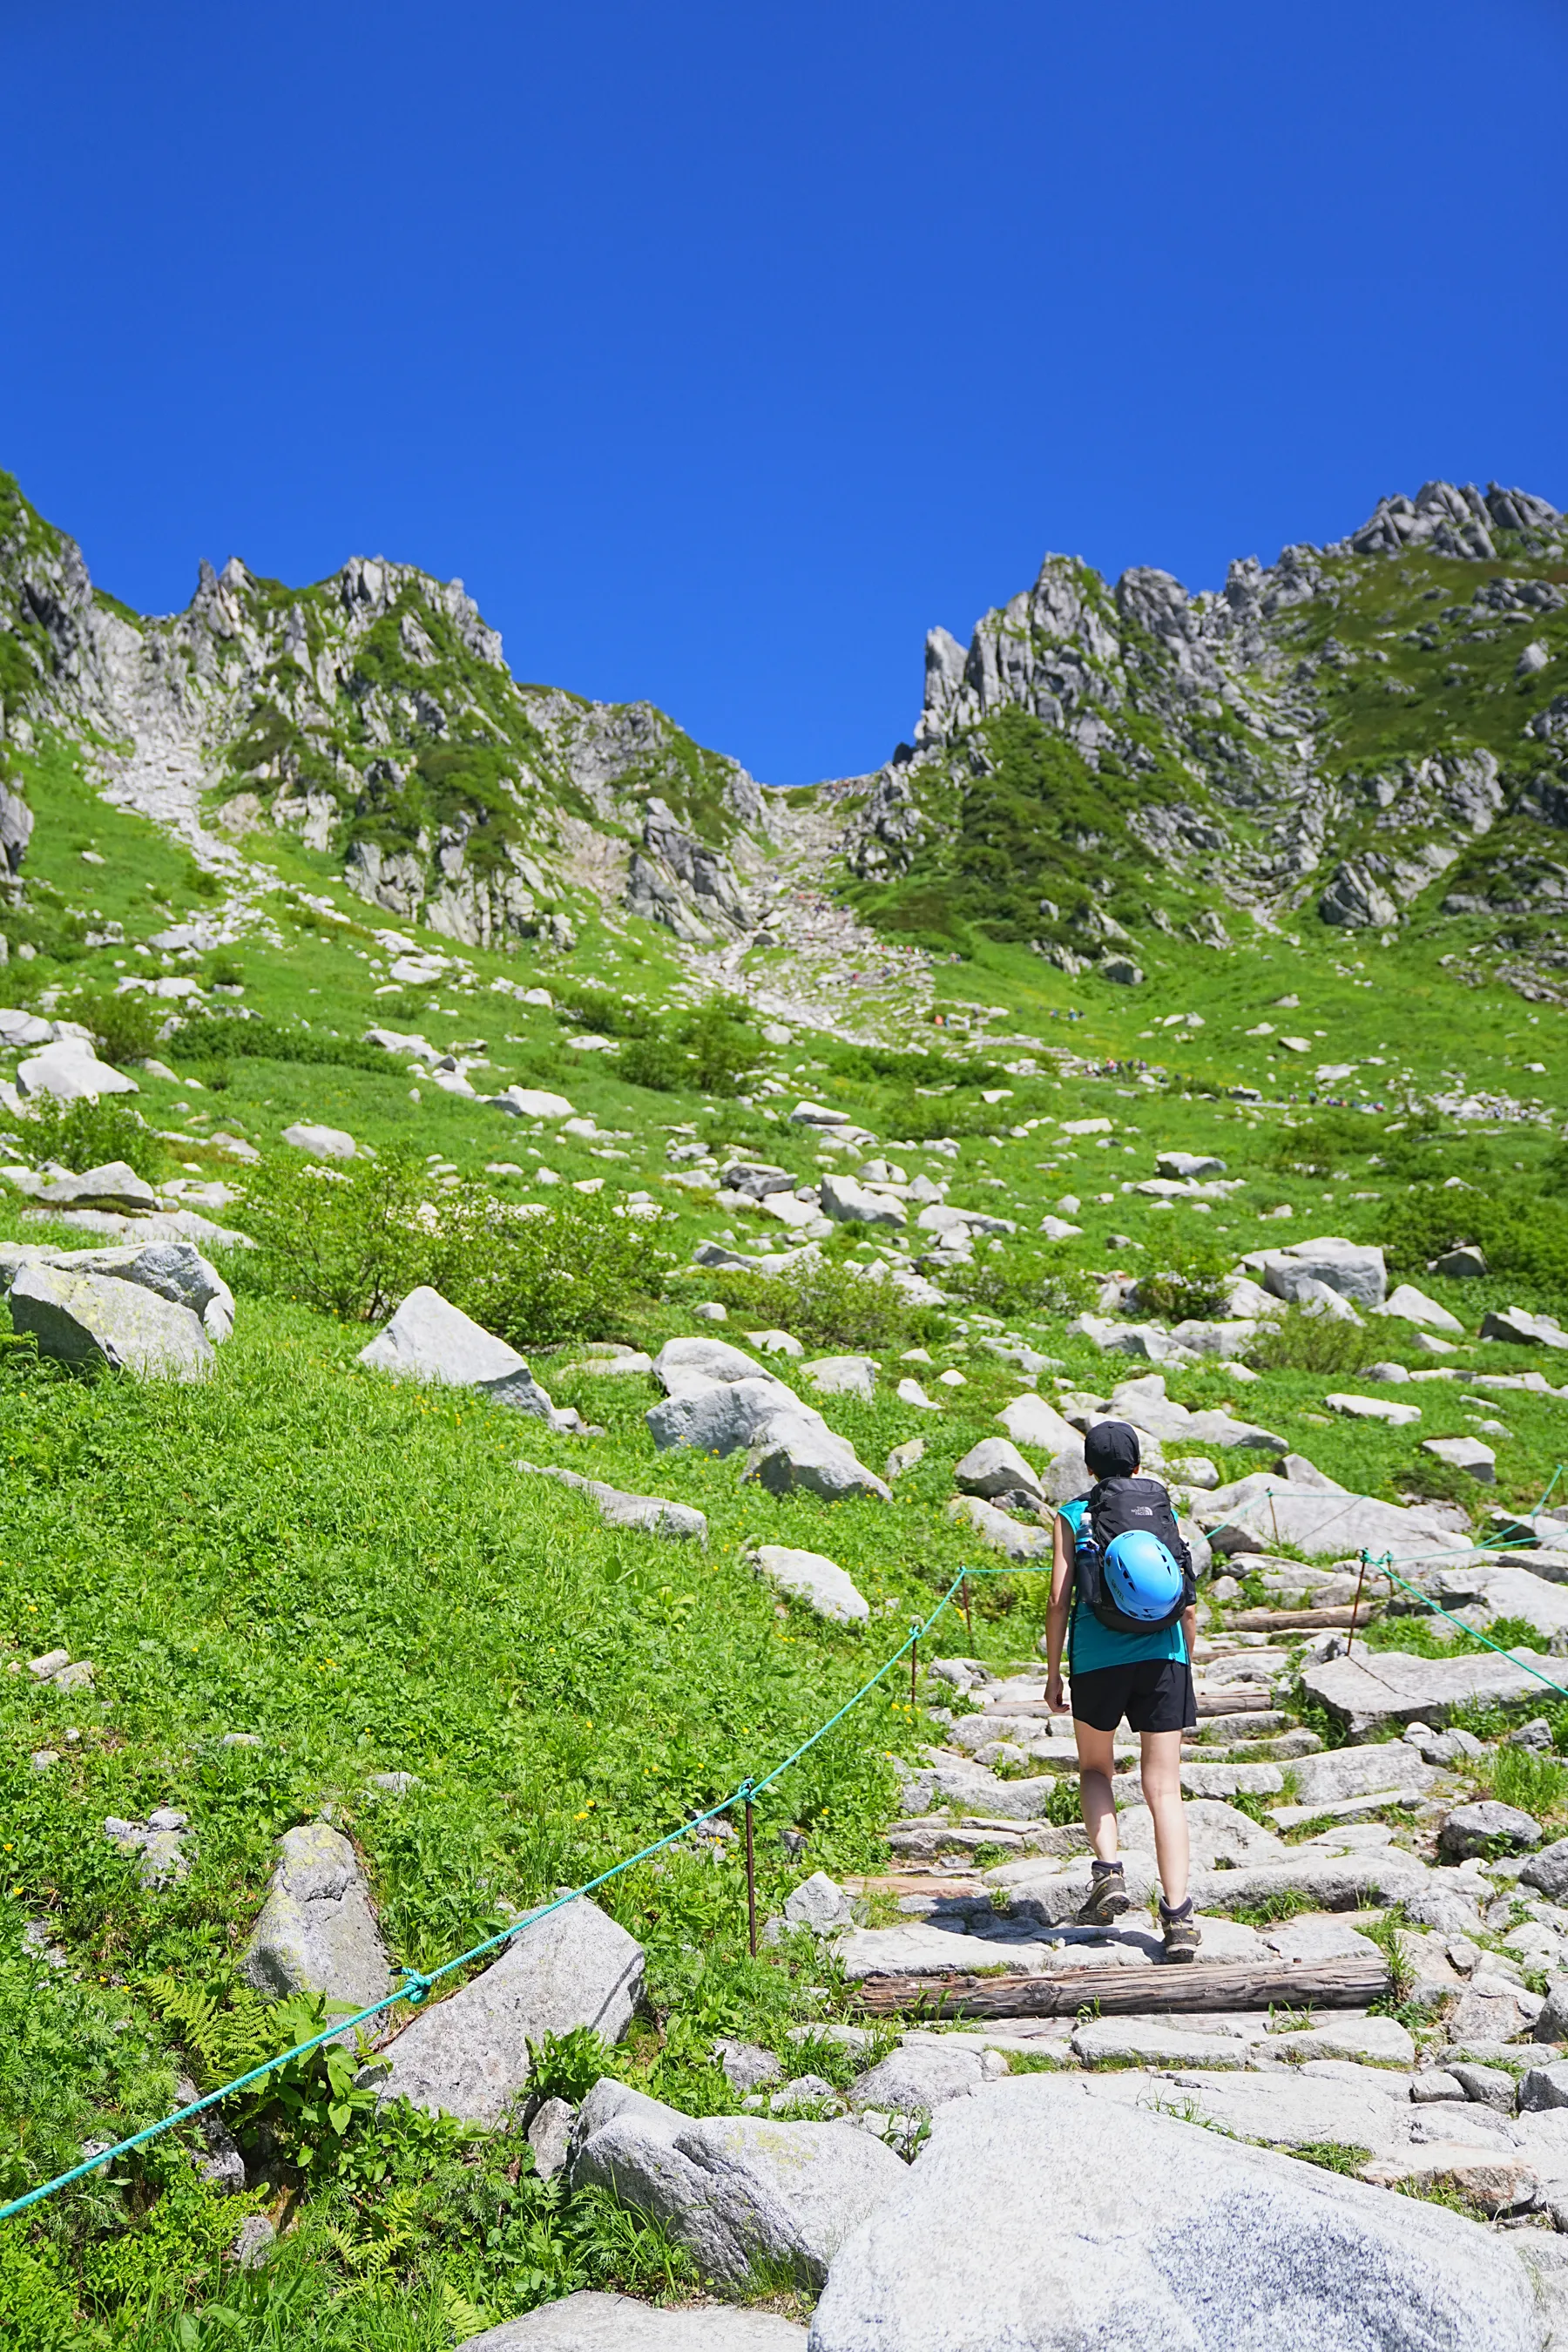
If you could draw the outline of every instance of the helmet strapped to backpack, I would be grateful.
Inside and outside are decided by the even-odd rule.
[[[1171,1627],[1196,1597],[1190,1554],[1179,1530],[1165,1488],[1157,1480],[1142,1476],[1115,1476],[1100,1480],[1092,1491],[1076,1540],[1076,1583],[1097,1620],[1110,1631],[1142,1636]]]

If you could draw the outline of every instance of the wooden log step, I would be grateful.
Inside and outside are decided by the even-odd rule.
[[[855,1988],[855,2001],[868,2015],[989,2018],[1167,2013],[1260,2010],[1277,2005],[1299,2009],[1310,2002],[1325,2008],[1363,2007],[1389,1993],[1391,1980],[1385,1962],[1359,1956],[1311,1963],[1209,1962],[1083,1969],[1026,1977],[981,1976],[961,1973],[870,1976]]]
[[[1195,1694],[1195,1708],[1199,1718],[1249,1713],[1260,1713],[1271,1710],[1275,1704],[1271,1692],[1268,1688],[1258,1685],[1234,1685],[1197,1690]]]
[[[1344,1630],[1352,1625],[1363,1626],[1383,1614],[1384,1603],[1364,1599],[1359,1612],[1353,1611],[1352,1605],[1292,1611],[1260,1609],[1226,1613],[1225,1622],[1228,1629],[1250,1632]]]

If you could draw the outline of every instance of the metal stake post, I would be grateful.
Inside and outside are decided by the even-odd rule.
[[[965,1620],[967,1639],[973,1643],[973,1630],[969,1585],[965,1575],[961,1585],[961,1601]]]
[[[916,1705],[916,1695],[918,1658],[919,1627],[918,1622],[911,1628],[910,1660],[910,1700],[911,1711]]]
[[[1345,1656],[1349,1659],[1353,1642],[1368,1560],[1368,1554],[1363,1547],[1361,1557],[1361,1565],[1352,1609],[1352,1621],[1347,1635]]]
[[[756,1958],[758,1948],[753,1832],[753,1811],[752,1800],[749,1792],[744,1801],[744,1832],[747,1887],[749,1947],[751,1956]]]

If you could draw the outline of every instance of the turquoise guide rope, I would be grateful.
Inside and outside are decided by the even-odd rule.
[[[0,2207],[0,2221],[7,2221],[268,2076],[292,2059],[304,2056],[403,2003],[419,2007],[442,1979],[505,1945],[565,1905],[587,1895],[677,1843],[713,1819],[752,1801],[774,1783],[877,1688],[938,1622],[969,1578],[1047,1572],[1050,1563],[1012,1562],[1005,1567],[967,1568],[959,1572],[924,1622],[915,1622],[904,1642],[840,1708],[760,1780],[744,1779],[732,1795],[570,1891],[532,1910],[500,1931],[426,1973],[404,1967],[400,1989],[374,2003],[339,2019],[318,2033],[84,2161],[61,2175]],[[1390,1554],[1376,1562],[1363,1550],[1363,1563],[1398,1583],[1438,1614],[1464,1624],[1393,1571]],[[1565,1699],[1568,1692],[1532,1667],[1523,1668]],[[1561,1463],[1534,1511],[1538,1513],[1563,1475]],[[1503,1655],[1512,1654],[1480,1633],[1475,1636]],[[1459,1550],[1429,1556],[1452,1561],[1465,1555]],[[1468,1549],[1496,1550],[1510,1548],[1500,1544]]]
[[[306,2055],[405,2002],[415,2008],[425,2001],[439,1980],[510,1942],[566,1904],[589,1895],[726,1812],[754,1799],[804,1757],[876,1688],[938,1621],[969,1577],[1016,1573],[1016,1568],[962,1570],[925,1621],[914,1622],[906,1639],[852,1697],[761,1780],[743,1780],[733,1794],[576,1887],[531,1910],[502,1930],[426,1973],[405,1967],[399,1990],[356,2011],[339,2017],[321,2032],[1,2207],[0,2221],[7,2221],[263,2079],[290,2060]]]

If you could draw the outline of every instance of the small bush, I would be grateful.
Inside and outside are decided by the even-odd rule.
[[[666,1093],[689,1089],[711,1096],[732,1097],[761,1054],[761,1042],[744,1021],[744,1008],[728,998],[710,1000],[663,1035],[648,1027],[635,1034],[617,1062],[618,1075],[631,1083]]]
[[[1149,1312],[1173,1321],[1223,1315],[1226,1306],[1226,1281],[1233,1257],[1201,1238],[1173,1237],[1157,1244],[1163,1262],[1154,1270],[1140,1276],[1137,1286],[1137,1303],[1140,1312]]]
[[[889,1279],[875,1280],[841,1260],[825,1256],[797,1273],[773,1277],[730,1271],[714,1276],[711,1294],[752,1318],[758,1326],[784,1328],[810,1347],[862,1349],[877,1354],[899,1345],[912,1345],[942,1336],[947,1323],[938,1309],[912,1306]]]
[[[1007,1106],[989,1106],[970,1093],[929,1097],[899,1095],[884,1104],[882,1117],[889,1135],[918,1144],[938,1137],[956,1139],[1000,1134],[1013,1120]]]
[[[359,1040],[333,1038],[319,1033],[290,1029],[268,1020],[194,1014],[182,1024],[167,1047],[180,1061],[200,1066],[237,1058],[262,1058],[303,1065],[326,1065],[354,1068],[384,1075],[397,1075],[400,1066],[384,1049]]]
[[[620,1215],[596,1196],[574,1194],[540,1214],[520,1217],[474,1182],[429,1200],[427,1169],[413,1151],[397,1151],[322,1176],[306,1163],[272,1161],[251,1176],[240,1217],[259,1245],[258,1259],[236,1269],[239,1279],[353,1321],[382,1321],[414,1287],[428,1285],[520,1349],[600,1333],[623,1320],[630,1305],[658,1293],[668,1255],[646,1222]]]
[[[1353,1373],[1366,1360],[1373,1343],[1363,1327],[1325,1315],[1315,1315],[1291,1305],[1276,1323],[1264,1326],[1245,1353],[1244,1360],[1255,1370],[1296,1370],[1330,1376]]]
[[[648,1005],[631,1002],[604,990],[582,988],[568,993],[557,992],[555,1007],[559,1018],[580,1028],[608,1036],[641,1039],[654,1035],[659,1024]]]
[[[529,2042],[529,2094],[541,2100],[556,2097],[579,2105],[598,2080],[617,2071],[614,2053],[591,2027],[576,2027],[561,2035],[547,2033],[538,2046]]]
[[[98,1052],[113,1066],[143,1059],[156,1052],[165,1012],[156,1003],[139,992],[129,992],[122,995],[83,991],[76,992],[62,1008],[62,1015],[87,1027]]]
[[[1492,1274],[1521,1279],[1560,1295],[1568,1290],[1568,1223],[1563,1216],[1561,1202],[1516,1179],[1507,1183],[1493,1179],[1486,1188],[1462,1192],[1439,1189],[1409,1196],[1388,1210],[1379,1234],[1392,1271],[1403,1278],[1422,1279],[1428,1262],[1458,1244],[1472,1242],[1481,1247]]]
[[[118,1160],[124,1162],[147,1182],[156,1181],[166,1173],[170,1157],[164,1145],[134,1111],[117,1097],[84,1098],[66,1105],[47,1095],[32,1098],[11,1123],[24,1154],[37,1166],[52,1160],[78,1173]]]
[[[690,1066],[678,1046],[669,1038],[655,1037],[634,1039],[624,1050],[617,1065],[617,1073],[626,1082],[660,1092],[676,1092],[691,1082]]]
[[[980,1311],[1007,1318],[1022,1315],[1070,1317],[1091,1306],[1093,1286],[1086,1274],[1047,1271],[1047,1261],[1034,1256],[984,1251],[970,1265],[941,1269],[942,1286],[952,1298]]]

